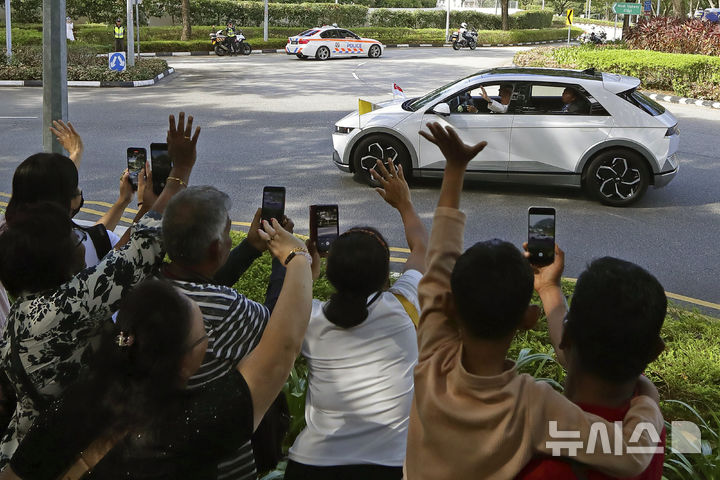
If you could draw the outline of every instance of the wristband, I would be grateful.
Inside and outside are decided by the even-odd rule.
[[[187,187],[187,184],[181,179],[177,177],[173,177],[169,176],[168,178],[167,176],[167,180],[174,180],[178,182],[181,186],[183,186]]]
[[[287,266],[292,259],[296,256],[299,255],[303,256],[307,258],[309,263],[312,264],[312,256],[308,252],[308,251],[301,247],[297,247],[292,250],[284,261],[284,265]]]

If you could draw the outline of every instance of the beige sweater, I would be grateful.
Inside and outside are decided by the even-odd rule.
[[[406,464],[408,480],[475,479],[512,479],[534,455],[552,454],[550,441],[583,441],[583,448],[578,449],[576,459],[613,475],[621,477],[637,475],[645,469],[652,458],[652,453],[614,455],[600,453],[602,444],[598,441],[594,454],[585,453],[591,424],[601,422],[607,426],[611,446],[615,442],[613,425],[599,417],[583,411],[545,383],[537,382],[529,375],[517,373],[512,361],[501,375],[490,377],[477,376],[467,372],[460,361],[462,345],[457,329],[443,311],[443,297],[450,289],[450,275],[456,260],[462,251],[465,215],[456,209],[439,207],[435,213],[428,253],[428,269],[419,286],[421,313],[418,331],[419,361],[415,371],[415,393],[410,418]],[[623,453],[627,446],[655,446],[646,431],[637,442],[629,443],[630,437],[639,422],[649,422],[660,432],[663,426],[663,418],[656,403],[644,395],[634,399],[623,423],[622,433]],[[580,439],[550,438],[549,421],[557,420],[557,431],[574,430],[580,432]]]

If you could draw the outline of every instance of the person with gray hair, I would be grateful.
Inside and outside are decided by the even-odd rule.
[[[228,195],[211,186],[188,187],[168,205],[163,221],[163,242],[171,262],[163,266],[160,273],[183,293],[200,305],[209,339],[208,349],[200,368],[189,380],[187,388],[191,392],[224,376],[252,351],[259,342],[270,315],[270,310],[264,305],[253,301],[231,288],[245,269],[267,248],[267,242],[261,239],[258,233],[260,222],[260,209],[256,214],[247,238],[231,252],[229,211],[232,205]],[[224,460],[218,467],[218,479],[236,479],[255,478],[257,474],[251,442],[247,442],[230,458]],[[284,275],[272,275],[266,303],[274,303],[280,292]],[[229,257],[233,260],[230,265],[225,265]]]

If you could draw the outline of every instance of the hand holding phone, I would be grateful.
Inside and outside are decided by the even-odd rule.
[[[269,222],[273,217],[280,223],[282,223],[285,207],[285,196],[286,192],[284,187],[274,186],[266,186],[263,190],[261,220],[265,220]]]
[[[310,240],[315,243],[319,254],[326,254],[329,250],[333,241],[339,236],[338,205],[310,205]]]
[[[530,207],[528,211],[528,242],[529,262],[534,265],[539,266],[544,266],[552,264],[554,260],[555,244],[555,209],[548,207]]]
[[[129,147],[127,150],[127,167],[130,181],[132,185],[133,191],[137,191],[138,187],[138,173],[143,170],[145,166],[147,155],[145,148],[135,147]]]

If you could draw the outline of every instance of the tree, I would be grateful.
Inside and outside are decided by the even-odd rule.
[[[684,0],[672,0],[673,16],[682,18],[686,18],[687,14],[686,3]]]
[[[508,16],[509,4],[509,0],[500,0],[501,9],[502,29],[503,30],[509,30],[509,20]]]
[[[181,37],[181,40],[186,41],[190,39],[191,33],[190,8],[190,0],[182,0],[181,9],[181,14],[183,26]]]

